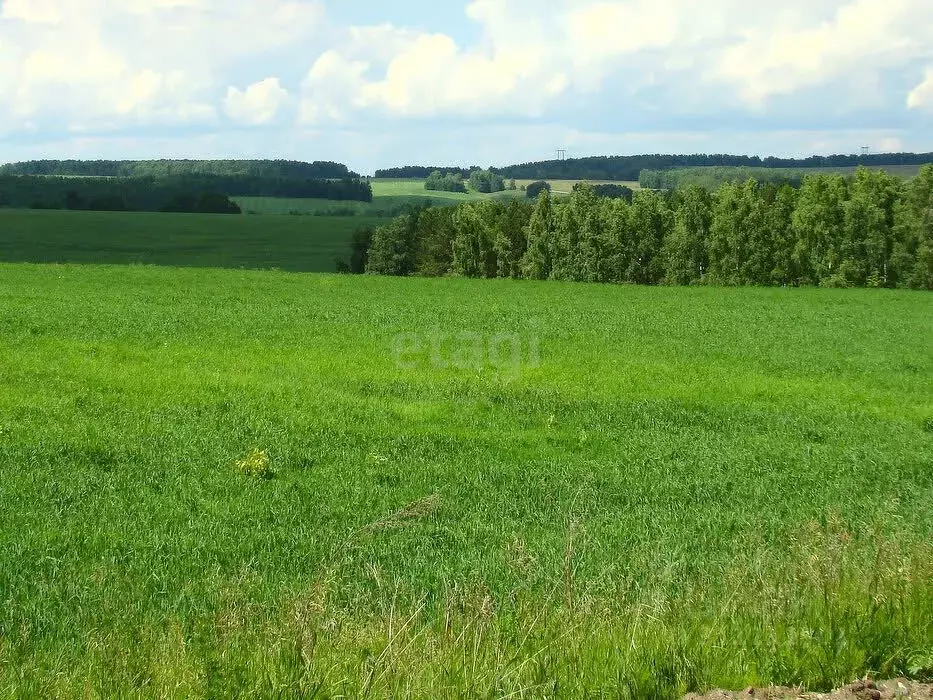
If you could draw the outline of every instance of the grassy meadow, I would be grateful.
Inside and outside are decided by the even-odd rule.
[[[0,262],[143,264],[174,266],[278,269],[308,272],[334,272],[336,260],[348,258],[350,240],[355,230],[380,223],[376,218],[251,216],[239,216],[120,212],[86,212],[0,209]]]
[[[780,683],[825,688],[865,675],[933,674],[933,294],[871,290],[655,288],[451,279],[433,280],[131,266],[0,264],[0,697],[146,696],[151,697],[678,697],[689,690]]]
[[[371,183],[373,191],[373,203],[316,199],[299,199],[264,197],[238,197],[234,198],[246,214],[280,215],[285,214],[319,216],[323,215],[373,217],[390,217],[400,215],[405,207],[455,205],[463,202],[494,198],[524,197],[524,193],[520,191],[503,192],[490,195],[471,191],[467,194],[424,190],[425,181],[417,179],[373,179]]]
[[[550,179],[546,181],[551,185],[553,193],[560,195],[568,195],[573,191],[573,187],[582,180],[558,180]],[[591,185],[610,184],[621,185],[626,186],[633,190],[639,190],[641,185],[636,181],[619,181],[597,180],[587,180]],[[534,180],[516,180],[516,184],[520,188],[536,181]]]
[[[792,174],[802,173],[807,174],[836,174],[846,176],[853,176],[857,171],[859,166],[839,166],[833,167],[785,168],[760,168],[756,167],[752,168],[775,171],[779,173],[784,172]],[[885,165],[883,166],[871,166],[869,170],[880,170],[901,178],[909,179],[917,176],[921,169],[922,165]],[[680,170],[684,169],[701,171],[706,170],[729,169],[742,170],[741,166],[733,168],[720,166],[698,166],[686,168],[673,168],[673,170]]]
[[[521,189],[490,194],[483,194],[472,191],[465,193],[430,191],[424,189],[424,179],[375,179],[371,182],[374,196],[372,203],[327,200],[262,197],[234,197],[245,214],[280,215],[385,217],[395,216],[402,213],[403,207],[425,205],[440,206],[487,199],[525,198],[525,194]],[[569,195],[578,180],[550,180],[553,193],[560,195]],[[619,182],[611,184],[622,184],[636,190],[640,188],[638,182]],[[516,184],[520,188],[534,182],[531,180],[517,180]],[[595,181],[591,184],[604,184]]]
[[[519,190],[485,194],[470,190],[466,193],[462,193],[439,191],[429,191],[424,189],[425,179],[375,179],[371,181],[373,190],[374,200],[402,197],[425,197],[457,203],[468,201],[473,201],[491,198],[504,198],[525,196]]]

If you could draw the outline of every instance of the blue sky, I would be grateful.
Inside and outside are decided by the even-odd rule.
[[[0,162],[31,158],[258,157],[337,160],[367,174],[380,167],[410,163],[495,165],[550,158],[561,147],[572,156],[656,152],[725,152],[798,156],[860,149],[933,151],[933,3],[928,0],[789,0],[769,4],[735,0],[415,0],[336,2],[332,0],[0,0]]]

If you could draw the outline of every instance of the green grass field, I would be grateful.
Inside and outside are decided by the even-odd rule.
[[[765,168],[753,167],[751,171],[762,170],[788,174],[792,176],[800,174],[836,174],[846,176],[853,176],[858,170],[857,166],[842,166],[838,167],[792,168]],[[921,165],[889,165],[885,166],[872,166],[869,170],[882,170],[892,175],[906,179],[914,178],[918,175],[922,167]],[[735,170],[745,173],[749,168],[722,166],[714,166],[706,167],[700,166],[698,167],[675,168],[671,170],[689,170],[702,171],[707,170],[718,171]]]
[[[372,183],[374,200],[402,197],[416,197],[420,198],[426,195],[430,198],[456,203],[481,200],[491,198],[508,198],[525,196],[520,190],[502,192],[490,194],[482,194],[471,190],[467,193],[460,193],[436,191],[429,191],[424,189],[425,181],[420,179],[374,179]]]
[[[148,696],[153,697],[677,697],[688,690],[778,683],[828,687],[865,675],[933,674],[933,294],[890,291],[668,288],[306,275],[260,271],[3,264],[0,272],[0,697]],[[235,465],[255,450],[265,451],[274,479],[248,478]]]
[[[336,259],[348,258],[350,237],[357,229],[378,224],[380,220],[372,218],[195,215],[187,214],[46,211],[0,209],[0,262],[54,262],[167,265],[174,266],[283,269],[291,271],[334,272]]]
[[[525,198],[525,193],[519,190],[488,194],[482,194],[471,191],[465,194],[459,193],[428,191],[424,189],[424,180],[408,179],[374,179],[372,183],[374,198],[372,203],[354,202],[340,202],[331,200],[258,197],[236,197],[235,200],[247,214],[275,215],[287,214],[315,216],[322,215],[376,217],[389,217],[399,215],[404,207],[429,204],[434,206],[453,205],[465,202],[489,199],[500,199]],[[553,192],[559,195],[569,194],[578,180],[551,180]],[[614,183],[623,184],[635,189],[640,189],[637,182]],[[515,182],[519,186],[531,184],[532,180],[519,180]]]
[[[551,185],[553,193],[560,195],[568,195],[573,191],[573,187],[581,181],[579,180],[547,180]],[[640,185],[638,182],[628,181],[588,180],[587,180],[591,184],[595,185],[604,184],[613,184],[626,186],[634,190],[640,189]],[[515,180],[518,187],[530,185],[535,180]]]
[[[344,216],[389,217],[401,214],[404,207],[422,205],[442,206],[493,198],[524,198],[524,193],[520,191],[509,191],[488,195],[471,191],[465,194],[424,190],[424,180],[410,179],[376,179],[372,181],[373,203],[353,202],[344,202],[316,199],[295,199],[260,197],[238,197],[234,199],[246,213],[267,214],[298,214],[303,215],[336,214]]]

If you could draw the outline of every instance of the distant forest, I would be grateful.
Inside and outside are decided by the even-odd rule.
[[[470,168],[448,167],[426,166],[405,166],[393,168],[376,170],[375,175],[376,179],[426,179],[437,173],[443,176],[454,175],[458,176],[462,179],[468,179],[473,171],[482,169],[477,166],[471,166]]]
[[[861,167],[852,177],[830,174],[809,174],[798,188],[755,182],[725,183],[715,193],[697,184],[672,191],[643,190],[635,193],[630,204],[626,198],[602,199],[591,185],[579,184],[568,198],[552,198],[545,187],[536,204],[514,200],[506,203],[490,200],[413,212],[356,239],[351,271],[393,275],[491,277],[619,283],[688,285],[817,285],[827,287],[902,287],[933,290],[933,165],[924,167],[916,178],[908,181]]]
[[[97,160],[93,161],[71,160],[37,160],[9,164],[0,166],[0,175],[20,175],[82,177],[166,177],[184,175],[243,176],[263,178],[292,179],[357,179],[359,175],[349,170],[345,165],[331,162],[316,161],[312,163],[281,160],[143,160],[131,161]]]
[[[903,165],[923,165],[933,162],[933,154],[893,153],[889,154],[815,156],[803,159],[730,155],[661,155],[605,156],[536,162],[489,169],[507,179],[532,180],[585,180],[638,181],[643,170],[665,170],[680,168],[723,166],[757,168],[829,168],[865,166],[872,167]],[[457,173],[466,179],[474,168],[408,166],[376,171],[376,178],[428,178],[435,170],[444,174]]]
[[[676,168],[725,166],[757,168],[804,168],[853,167],[860,166],[875,167],[899,165],[922,165],[933,162],[933,154],[896,153],[888,154],[814,156],[803,159],[762,158],[755,156],[717,155],[649,155],[596,157],[538,162],[492,169],[507,178],[542,180],[571,179],[596,180],[638,181],[642,170],[665,170]]]
[[[712,190],[728,182],[743,182],[753,178],[761,184],[789,185],[799,187],[807,175],[814,174],[812,170],[801,168],[796,169],[736,166],[715,166],[711,167],[693,167],[664,170],[642,170],[638,180],[643,189],[656,189],[671,190],[696,185]]]
[[[352,179],[335,180],[315,179],[297,179],[252,175],[203,175],[190,174],[156,177],[79,177],[0,175],[0,206],[19,208],[139,211],[206,211],[204,202],[210,202],[217,213],[236,213],[223,201],[230,197],[245,196],[303,198],[372,202],[372,189],[368,182]]]

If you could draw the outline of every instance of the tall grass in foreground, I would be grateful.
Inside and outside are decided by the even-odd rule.
[[[676,697],[689,690],[771,683],[826,688],[870,674],[928,676],[933,672],[933,295],[879,290],[676,289],[124,267],[0,265],[0,697],[337,697]],[[471,367],[454,360],[460,331],[482,341],[485,362]],[[438,330],[451,334],[439,363],[428,348]],[[510,334],[522,341],[514,357],[505,351]]]
[[[257,605],[251,589],[262,585],[257,575],[248,575],[220,599],[214,616],[189,625],[169,618],[149,627],[88,630],[77,650],[78,664],[63,664],[58,640],[43,640],[37,651],[25,630],[9,630],[0,649],[0,694],[45,697],[140,695],[155,697],[545,697],[591,696],[677,698],[690,691],[781,682],[825,691],[864,675],[933,677],[933,544],[892,539],[882,523],[852,533],[833,518],[801,529],[782,557],[756,554],[738,560],[710,581],[623,582],[616,598],[593,597],[575,589],[576,533],[567,532],[566,575],[546,596],[521,593],[497,600],[481,582],[448,588],[440,601],[401,606],[392,594],[392,581],[384,581],[383,611],[364,615],[331,602],[332,589],[340,584],[339,566],[274,606]],[[532,566],[518,545],[506,554],[515,568]]]

